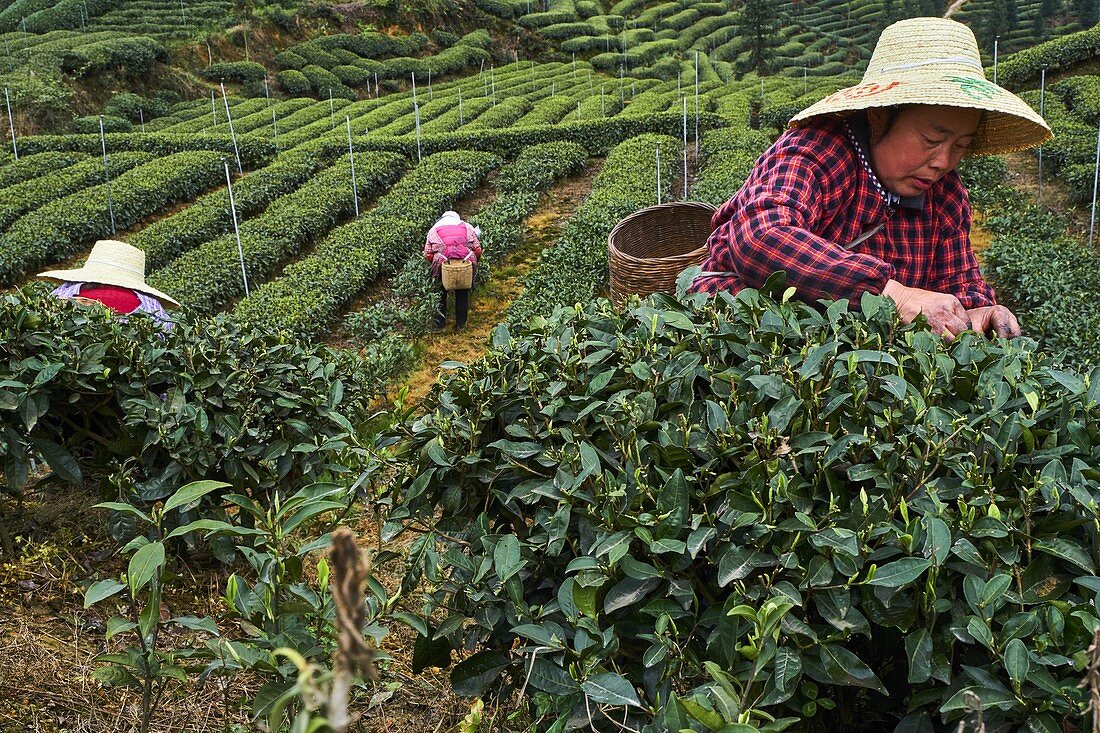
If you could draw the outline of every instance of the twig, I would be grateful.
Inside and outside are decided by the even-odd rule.
[[[363,602],[363,588],[369,572],[353,533],[345,527],[335,529],[330,555],[333,572],[332,592],[335,609],[339,643],[335,656],[332,687],[327,707],[328,718],[334,730],[340,733],[346,731],[350,721],[347,708],[353,676],[357,672],[372,679],[377,677],[373,662],[374,653],[363,638],[361,629],[365,619],[365,606]]]
[[[606,711],[603,706],[598,706],[597,708],[601,714],[621,730],[631,733],[641,733],[638,730],[626,725],[626,721],[629,715],[629,710],[624,707],[624,718],[621,723],[610,716]]]
[[[534,649],[531,656],[531,663],[529,667],[524,681],[517,696],[522,700],[526,688],[533,673],[533,669],[538,653],[548,650],[552,647],[541,646]]]

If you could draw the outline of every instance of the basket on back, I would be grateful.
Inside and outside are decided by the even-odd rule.
[[[620,307],[632,293],[644,297],[656,292],[673,293],[678,275],[686,268],[701,264],[707,253],[706,243],[711,233],[711,218],[716,209],[711,204],[696,202],[673,202],[649,207],[634,213],[621,220],[611,231],[608,238],[611,298],[616,307]]]
[[[471,289],[473,280],[473,266],[470,262],[459,259],[451,259],[441,264],[442,284],[446,291]]]

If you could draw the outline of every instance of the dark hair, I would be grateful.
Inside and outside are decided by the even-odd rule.
[[[876,143],[880,140],[890,131],[900,115],[914,104],[902,104],[885,108],[887,114],[885,126],[881,133],[876,136],[873,127],[868,116],[868,129],[870,133],[872,143]]]

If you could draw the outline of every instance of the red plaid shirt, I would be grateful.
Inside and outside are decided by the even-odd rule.
[[[788,284],[796,287],[801,300],[848,298],[856,306],[863,291],[880,295],[889,278],[904,285],[955,295],[966,309],[995,304],[995,293],[982,277],[969,240],[971,213],[967,192],[957,173],[951,172],[919,196],[900,200],[883,189],[867,163],[866,121],[861,117],[822,120],[785,132],[757,162],[741,190],[715,213],[703,273],[691,286],[694,292],[738,291],[745,287],[759,287],[774,271],[786,270]],[[880,224],[885,226],[849,250],[844,247]]]

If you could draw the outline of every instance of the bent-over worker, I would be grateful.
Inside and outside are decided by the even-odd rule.
[[[442,284],[442,265],[450,260],[460,260],[471,263],[475,267],[482,254],[482,250],[479,238],[480,230],[466,222],[454,211],[448,210],[442,216],[431,228],[427,234],[423,255],[431,267],[432,276],[437,280],[439,289],[439,309],[435,316],[435,326],[442,329],[446,323],[447,301],[447,291]],[[467,322],[470,290],[466,289],[454,290],[455,330],[464,328]]]

